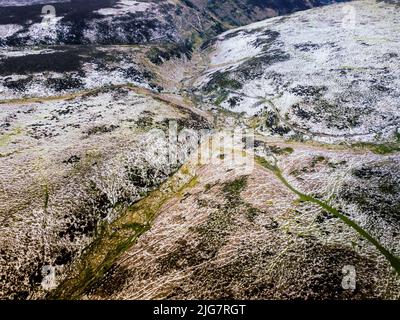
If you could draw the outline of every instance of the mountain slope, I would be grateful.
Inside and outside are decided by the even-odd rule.
[[[275,18],[230,31],[219,36],[209,48],[211,55],[209,68],[194,86],[202,88],[198,93],[209,103],[237,112],[244,112],[265,120],[258,128],[268,134],[301,139],[310,139],[327,142],[374,142],[397,141],[399,132],[399,115],[398,111],[399,97],[400,62],[397,50],[400,39],[397,31],[400,22],[394,6],[378,5],[373,2],[354,2],[352,7],[357,16],[353,26],[347,22],[343,5],[334,5],[316,10],[308,10],[306,16],[302,13],[295,13],[289,17]],[[374,30],[373,37],[370,30]]]
[[[230,25],[235,26],[245,25],[253,22],[280,15],[291,13],[296,11],[309,9],[311,8],[342,1],[318,0],[210,0],[185,0],[183,2],[189,5],[211,13],[214,16]]]
[[[355,24],[347,23],[348,4],[331,5],[274,18],[225,32],[203,43],[193,36],[194,45],[182,40],[194,30],[189,19],[188,29],[178,30],[172,21],[166,31],[146,25],[153,13],[168,17],[173,11],[160,12],[167,1],[148,1],[141,9],[152,5],[151,13],[131,15],[132,7],[105,0],[81,3],[72,14],[66,13],[66,35],[81,45],[19,46],[25,42],[40,44],[43,33],[31,38],[35,23],[24,24],[22,32],[9,38],[15,40],[16,47],[3,47],[0,52],[0,243],[0,297],[6,299],[158,299],[162,298],[179,299],[334,299],[399,298],[400,281],[396,267],[400,250],[399,98],[398,11],[395,5],[362,0],[351,4],[357,13]],[[108,40],[96,27],[105,24],[117,29],[136,20],[144,22],[135,34],[145,45],[108,45],[111,40],[125,41],[125,29]],[[204,17],[209,26],[236,24],[228,10],[227,18],[215,11]],[[353,268],[356,273],[356,291],[343,285],[344,276]],[[193,13],[207,11],[198,0],[196,9],[185,3],[187,14],[199,22]],[[162,44],[148,43],[158,31],[162,32]],[[152,37],[143,39],[142,33],[151,30]],[[244,19],[258,19],[256,14]]]
[[[0,32],[1,38],[0,45],[13,46],[47,44],[135,44],[153,42],[178,42],[190,39],[193,33],[205,38],[218,34],[232,23],[237,24],[242,24],[262,19],[271,15],[269,7],[276,10],[273,15],[295,11],[331,2],[318,0],[309,2],[304,0],[282,2],[273,0],[271,3],[237,0],[217,4],[212,2],[199,2],[197,6],[188,1],[161,0],[153,1],[111,0],[72,0],[70,1],[26,1],[22,4],[14,5],[12,1],[0,2]],[[42,15],[42,9],[45,2],[55,7],[55,12]],[[230,12],[233,8],[237,15],[247,18],[232,21]],[[218,13],[213,12],[214,7],[218,7]]]
[[[358,23],[353,30],[344,29],[342,35],[335,32],[342,23],[345,5],[335,5],[268,20],[224,33],[202,49],[209,60],[200,75],[183,79],[187,91],[199,107],[212,113],[224,129],[253,126],[256,130],[254,143],[257,154],[261,159],[251,171],[229,162],[230,152],[243,152],[242,139],[232,146],[221,144],[221,136],[214,134],[202,149],[214,148],[215,163],[197,164],[195,155],[186,165],[184,171],[194,179],[183,191],[168,196],[151,222],[151,229],[140,237],[127,251],[112,261],[99,259],[103,245],[93,249],[88,255],[93,263],[88,267],[81,263],[77,267],[78,272],[62,283],[50,298],[80,297],[96,299],[323,299],[398,298],[399,279],[388,262],[375,246],[342,221],[315,204],[298,198],[268,167],[275,161],[289,186],[333,206],[371,235],[395,256],[399,256],[399,174],[395,168],[399,166],[397,127],[399,123],[397,84],[398,60],[395,55],[384,55],[395,51],[399,40],[394,28],[398,23],[395,7],[364,1],[353,4],[358,14]],[[342,287],[344,267],[354,267],[357,274],[357,290],[347,290]],[[360,141],[388,144],[387,149],[373,149],[377,154],[348,145]],[[314,117],[303,117],[302,123],[290,113],[286,118],[285,111],[298,109],[297,105],[314,111]],[[387,90],[373,90],[388,74],[393,81]],[[366,25],[384,38],[369,39]],[[82,277],[91,269],[96,275],[89,281]],[[385,105],[368,105],[368,101],[386,101]],[[332,65],[351,63],[352,67],[342,69]],[[344,98],[335,104],[323,100]],[[345,121],[354,122],[354,128],[349,128]],[[285,120],[288,130],[278,122]],[[361,95],[355,92],[366,85]],[[107,264],[108,272],[99,274]],[[229,130],[225,139],[231,139]],[[380,283],[388,283],[384,289]]]

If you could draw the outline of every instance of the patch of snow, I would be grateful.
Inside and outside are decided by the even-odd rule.
[[[157,6],[153,3],[149,2],[143,2],[127,0],[120,0],[118,4],[113,8],[103,8],[96,11],[95,12],[101,15],[106,16],[118,16],[125,15],[131,13],[144,12],[147,10],[155,8]]]
[[[0,0],[0,7],[20,6],[29,6],[41,4],[46,5],[44,4],[64,3],[70,2],[72,0]]]
[[[238,90],[227,89],[230,94],[221,105],[234,111],[255,115],[265,108],[265,104],[256,102],[266,96],[273,97],[281,118],[288,116],[291,123],[319,135],[319,139],[340,139],[352,136],[359,140],[372,140],[379,136],[387,136],[388,132],[399,126],[400,114],[398,107],[400,102],[400,17],[394,5],[384,3],[378,4],[374,1],[365,0],[342,4],[337,4],[296,13],[283,17],[277,17],[229,31],[219,36],[211,57],[211,67],[198,80],[196,84],[200,87],[206,85],[216,72],[225,73],[242,84],[242,88]],[[344,12],[343,7],[352,5],[356,13],[356,21],[351,28],[343,27]],[[292,110],[295,105],[301,109],[305,116],[301,117]],[[267,34],[272,31],[279,36],[268,42]],[[233,108],[229,102],[231,98],[241,99]],[[311,91],[321,89],[319,94]],[[245,63],[255,61],[249,65]]]

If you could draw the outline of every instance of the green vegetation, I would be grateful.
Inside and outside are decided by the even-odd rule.
[[[21,128],[17,128],[12,131],[12,132],[4,134],[0,136],[0,147],[3,147],[8,145],[13,139],[15,137],[23,133]]]
[[[360,143],[353,144],[352,147],[354,148],[367,149],[371,151],[376,154],[383,155],[389,154],[400,151],[400,144],[396,142],[383,144],[378,144],[370,143],[358,142]]]
[[[288,155],[293,153],[294,151],[295,150],[291,147],[287,147],[281,148],[277,146],[270,146],[269,148],[272,153],[278,155]]]
[[[218,97],[216,99],[214,103],[216,106],[220,106],[222,102],[223,103],[226,100],[229,95],[227,92],[222,91]]]
[[[161,65],[165,61],[170,60],[174,58],[181,58],[184,56],[189,59],[191,59],[194,46],[193,40],[189,39],[188,40],[175,44],[168,44],[162,47],[153,47],[148,51],[146,55],[149,60],[153,63],[157,65]]]
[[[239,197],[240,194],[247,185],[247,177],[245,176],[243,176],[239,178],[234,180],[231,182],[225,184],[223,188],[223,192],[231,197],[233,196],[238,197]]]
[[[230,78],[229,73],[225,72],[224,73],[216,72],[213,77],[209,82],[204,89],[205,92],[209,94],[212,93],[216,94],[216,98],[214,104],[218,106],[227,99],[231,90],[237,90],[241,89],[243,85],[239,81]]]
[[[367,149],[371,151],[376,154],[383,155],[389,154],[400,151],[400,133],[396,133],[395,140],[390,142],[378,144],[379,143],[372,143],[362,142],[356,143],[351,146],[354,148]]]
[[[235,222],[235,216],[243,214],[249,222],[253,222],[257,215],[262,211],[245,202],[241,197],[241,192],[247,187],[247,176],[242,176],[230,181],[222,184],[221,189],[224,202],[217,204],[199,199],[198,204],[203,207],[207,207],[212,209],[205,222],[192,228],[199,236],[199,243],[194,247],[188,247],[185,242],[174,251],[173,251],[159,262],[167,269],[175,268],[180,257],[184,257],[183,259],[190,265],[198,265],[216,256],[220,249],[227,243],[229,235],[236,231],[237,225]],[[204,187],[208,190],[213,186],[208,184]]]
[[[119,257],[134,244],[141,235],[150,229],[152,223],[163,205],[171,198],[182,193],[184,189],[195,186],[198,180],[196,176],[192,177],[188,168],[184,166],[180,173],[190,178],[185,184],[181,179],[173,177],[165,183],[163,187],[151,193],[147,197],[133,205],[122,213],[118,219],[110,224],[103,224],[96,239],[81,255],[80,259],[71,267],[69,276],[59,285],[55,291],[49,293],[47,299],[78,299],[94,286],[95,286],[99,279],[103,278],[116,262]]]
[[[397,273],[400,274],[400,259],[394,255],[385,248],[374,238],[365,230],[356,223],[341,213],[336,209],[332,207],[326,203],[320,200],[314,198],[299,191],[292,186],[283,176],[281,171],[276,164],[272,164],[268,162],[265,158],[261,157],[256,157],[256,161],[262,166],[273,172],[280,181],[290,190],[294,193],[299,196],[300,201],[306,202],[310,202],[319,205],[323,209],[341,220],[356,231],[363,237],[376,247],[386,258],[390,263]]]

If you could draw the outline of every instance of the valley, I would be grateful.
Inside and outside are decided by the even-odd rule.
[[[285,7],[273,1],[266,8],[254,1],[224,1],[218,6],[212,1],[101,1],[58,1],[56,8],[63,18],[45,32],[39,31],[40,20],[36,9],[20,15],[31,22],[15,21],[12,13],[25,8],[9,5],[1,7],[0,30],[21,23],[0,40],[0,244],[0,299],[88,299],[93,300],[158,299],[400,299],[400,154],[399,33],[400,19],[394,4],[369,0],[332,4],[316,1],[288,1]],[[350,266],[357,271],[357,289],[343,288],[343,270]],[[350,6],[356,14],[355,24],[343,24]],[[42,8],[41,1],[31,7]]]

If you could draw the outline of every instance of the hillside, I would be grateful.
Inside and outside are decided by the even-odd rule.
[[[400,95],[399,18],[397,5],[366,0],[307,9],[323,2],[278,1],[224,1],[219,5],[212,1],[100,1],[61,1],[56,6],[60,16],[47,38],[39,28],[39,14],[11,1],[2,1],[0,29],[4,31],[12,25],[16,28],[2,40],[0,52],[0,239],[0,299],[399,299],[400,285],[400,172]],[[356,271],[356,288],[346,288],[343,278],[348,269]],[[349,9],[356,11],[356,20],[348,20]],[[44,1],[39,3],[27,7],[41,9]],[[240,19],[233,13],[243,9]],[[129,33],[132,24],[140,27]]]
[[[273,16],[334,2],[330,0],[296,1],[274,1],[232,0],[220,2],[210,1],[167,0],[147,1],[119,0],[61,0],[23,1],[25,2],[2,0],[0,4],[0,32],[1,36],[0,46],[14,46],[52,44],[80,45],[85,44],[139,44],[153,42],[183,42],[192,40],[193,36],[205,38],[214,36],[233,25],[240,25]],[[46,9],[42,14],[42,10],[45,4],[49,4],[54,7],[54,11]]]

